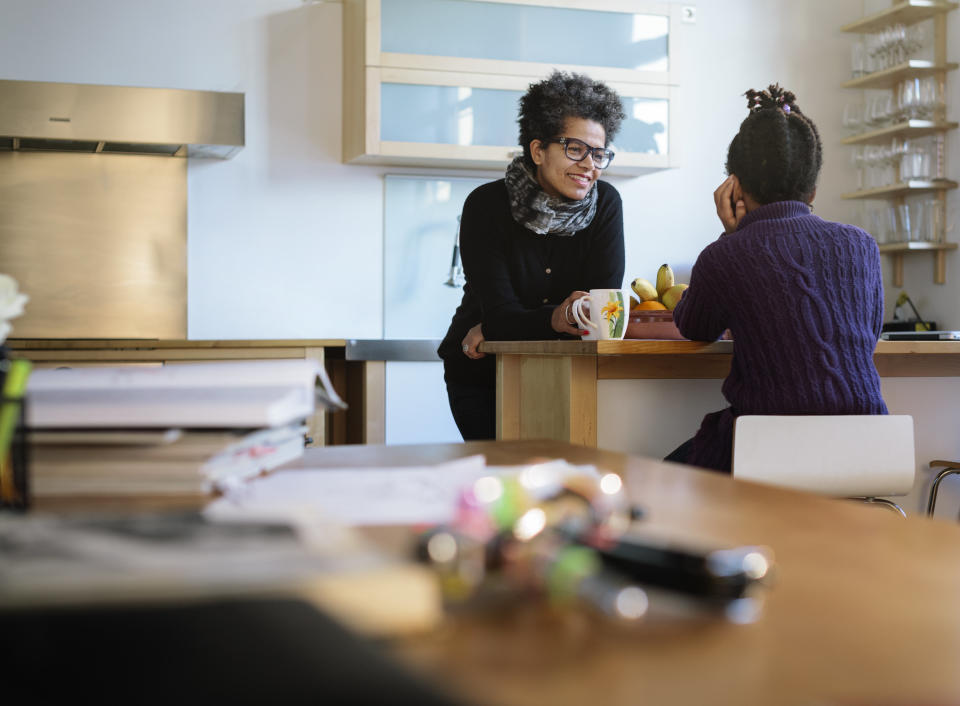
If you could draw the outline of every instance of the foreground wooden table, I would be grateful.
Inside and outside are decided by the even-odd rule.
[[[300,464],[306,468],[436,463],[474,453],[485,453],[489,464],[515,464],[542,457],[560,457],[623,474],[632,499],[646,508],[649,528],[712,539],[720,544],[763,544],[772,548],[777,558],[777,580],[769,592],[764,616],[753,625],[734,625],[718,620],[662,621],[623,630],[578,613],[559,618],[531,604],[493,614],[456,617],[440,632],[393,644],[390,649],[403,661],[476,704],[587,704],[874,705],[960,704],[960,526],[918,518],[904,520],[881,508],[754,485],[687,467],[558,442],[516,441],[416,446],[337,447],[309,450]]]

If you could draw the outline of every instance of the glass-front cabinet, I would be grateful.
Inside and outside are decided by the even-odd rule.
[[[357,163],[502,169],[518,151],[516,117],[519,99],[529,85],[556,69],[584,73],[608,83],[622,98],[628,116],[611,148],[617,153],[609,174],[638,174],[671,167],[674,46],[670,36],[678,6],[627,0],[345,0],[344,19],[344,162]]]

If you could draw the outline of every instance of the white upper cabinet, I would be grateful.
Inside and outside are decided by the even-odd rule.
[[[616,152],[609,174],[638,174],[671,167],[672,30],[677,10],[671,4],[615,0],[346,0],[344,14],[344,161],[355,163],[501,169],[519,152],[516,119],[519,99],[530,84],[556,69],[584,73],[607,83],[621,95],[628,116],[611,147]]]
[[[380,0],[379,47],[368,59],[382,66],[447,70],[480,70],[492,74],[539,75],[552,68],[587,71],[601,80],[658,83],[669,83],[670,60],[669,27],[669,5],[653,6],[635,2],[536,2],[512,0]],[[638,7],[650,7],[646,13],[637,11]]]

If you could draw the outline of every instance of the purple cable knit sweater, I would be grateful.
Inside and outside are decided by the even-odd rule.
[[[692,269],[690,284],[673,314],[680,332],[690,340],[716,340],[728,327],[733,334],[734,348],[731,369],[721,389],[731,408],[706,415],[690,449],[689,464],[730,472],[733,422],[739,414],[887,414],[872,356],[880,333],[883,313],[883,291],[879,251],[872,236],[857,227],[826,221],[812,214],[806,203],[790,201],[768,204],[746,214],[735,232],[722,236],[703,250]]]

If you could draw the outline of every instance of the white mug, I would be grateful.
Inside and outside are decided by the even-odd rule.
[[[581,337],[585,340],[618,340],[624,338],[629,318],[629,296],[623,289],[591,289],[588,294],[574,301],[571,308],[575,320],[581,328],[589,332]]]

